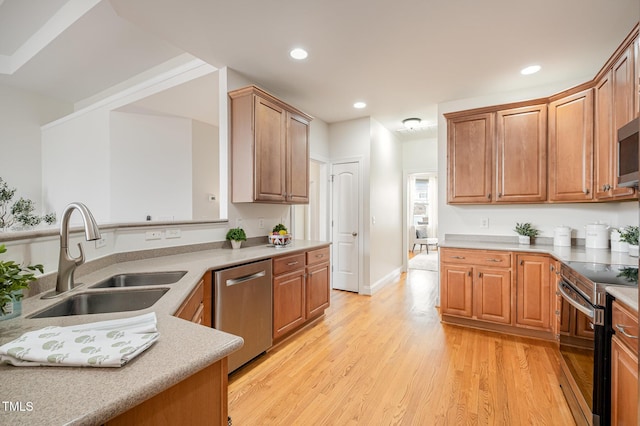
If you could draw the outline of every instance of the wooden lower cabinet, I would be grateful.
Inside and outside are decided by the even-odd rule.
[[[615,336],[612,336],[611,346],[611,425],[638,425],[638,356]]]
[[[516,295],[516,326],[537,329],[547,331],[552,331],[552,314],[551,310],[552,302],[552,297],[550,281],[550,260],[548,256],[536,255],[527,255],[519,254],[517,258]]]
[[[212,277],[211,273],[206,273],[195,288],[175,313],[175,316],[192,322],[210,327],[212,326]]]
[[[273,338],[276,339],[283,336],[304,323],[306,319],[305,308],[305,272],[303,264],[303,268],[290,273],[273,277],[273,301],[274,305],[273,314]]]
[[[614,334],[611,339],[611,425],[638,425],[638,419],[638,316],[637,312],[614,299],[612,306],[612,326]]]
[[[556,276],[551,267],[551,260],[549,256],[505,251],[470,249],[458,249],[442,247],[440,253],[441,314],[443,321],[465,325],[536,337],[550,340],[554,338],[554,309],[556,299],[550,282],[555,282]]]
[[[329,247],[322,248],[295,254],[273,258],[273,340],[277,341],[308,323],[315,318],[321,316],[330,304],[330,278],[331,272]]]
[[[483,251],[452,249],[443,248],[440,255],[441,259],[441,314],[504,324],[511,324],[511,276],[510,261],[504,259],[502,253]],[[502,263],[505,267],[499,267],[483,266],[483,264]]]
[[[119,426],[130,425],[143,426],[202,425],[220,426],[227,424],[228,408],[227,396],[228,380],[227,358],[223,358],[173,386],[105,423],[108,426]]]

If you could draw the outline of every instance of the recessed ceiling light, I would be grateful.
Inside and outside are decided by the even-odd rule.
[[[307,58],[308,54],[307,51],[301,48],[294,48],[294,49],[290,51],[290,56],[295,59],[300,60]]]
[[[521,74],[524,75],[528,75],[533,74],[537,72],[541,69],[541,66],[539,65],[531,65],[521,70]]]
[[[360,102],[355,102],[353,105],[354,108],[361,109],[366,107],[366,103],[364,102],[358,101]]]

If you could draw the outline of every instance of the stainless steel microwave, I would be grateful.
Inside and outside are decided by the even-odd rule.
[[[639,119],[636,118],[618,130],[618,186],[627,187],[638,187],[639,177],[639,136],[640,128]]]

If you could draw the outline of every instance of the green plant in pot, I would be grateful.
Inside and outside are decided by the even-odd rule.
[[[35,271],[43,272],[43,267],[41,264],[24,266],[12,261],[0,260],[0,320],[10,319],[21,315],[21,300],[23,296],[22,290],[27,289],[30,283],[35,280]],[[4,244],[0,246],[0,255],[8,252]]]
[[[239,227],[235,228],[230,228],[226,235],[226,239],[230,241],[233,249],[240,248],[242,241],[246,241],[247,239],[245,231],[242,228]]]
[[[640,234],[640,228],[637,226],[627,226],[617,231],[620,233],[620,241],[627,242],[629,245],[629,256],[638,256],[639,249],[638,242]]]
[[[531,238],[535,238],[539,234],[539,230],[535,229],[530,223],[516,223],[516,226],[514,230],[519,236],[519,244],[530,244]]]

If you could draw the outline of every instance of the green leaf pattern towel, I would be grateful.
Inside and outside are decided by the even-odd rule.
[[[0,362],[18,366],[79,366],[102,367],[121,367],[152,345],[159,337],[155,312],[129,318],[91,323],[66,327],[49,327],[25,333],[17,339],[0,347]]]

